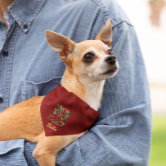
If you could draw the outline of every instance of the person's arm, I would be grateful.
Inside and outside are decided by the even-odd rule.
[[[151,112],[149,94],[149,90],[146,73],[141,53],[135,32],[132,26],[125,22],[121,22],[113,28],[113,51],[120,64],[120,69],[117,76],[108,80],[105,86],[103,101],[102,106],[99,112],[100,116],[96,124],[84,135],[59,153],[57,159],[57,165],[64,166],[68,165],[69,166],[114,166],[116,165],[121,166],[125,165],[144,166],[148,165],[149,152],[151,141]],[[26,152],[30,154],[32,149],[29,149],[29,143],[26,143]]]
[[[100,114],[100,119],[90,131],[64,150],[58,155],[57,164],[62,165],[69,163],[74,166],[82,165],[85,166],[95,166],[134,165],[141,166],[148,165],[148,160],[151,138],[151,117],[149,95],[149,90],[143,61],[136,35],[133,27],[124,22],[116,26],[113,31],[113,50],[115,55],[120,63],[120,68],[119,72],[115,78],[111,79],[106,83],[104,96],[102,104],[102,107],[99,112]]]

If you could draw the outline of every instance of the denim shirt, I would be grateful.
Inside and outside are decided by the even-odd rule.
[[[134,28],[123,11],[115,0],[15,0],[8,8],[5,17],[9,25],[9,29],[7,30],[4,23],[0,20],[0,112],[12,105],[23,101],[37,95],[45,95],[59,84],[65,68],[65,66],[55,52],[50,49],[47,43],[45,35],[45,30],[51,30],[62,34],[77,42],[89,39],[94,39],[109,17],[113,25],[113,51],[120,64],[120,69],[117,75],[106,82],[104,90],[104,94],[101,107],[99,111],[99,118],[92,128],[83,136],[59,152],[57,159],[57,165],[62,166],[126,166],[132,165],[137,166],[147,166],[148,162],[151,139],[151,111],[149,95],[149,90],[145,68],[137,37]],[[38,164],[32,156],[32,152],[37,145],[20,139],[9,141],[0,141],[0,166],[35,166]]]

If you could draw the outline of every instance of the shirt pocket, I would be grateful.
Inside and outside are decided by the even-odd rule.
[[[0,141],[0,165],[4,166],[7,165],[24,165],[24,166],[26,165],[24,160],[24,156],[22,152],[24,151],[24,140],[22,139],[15,139],[17,140],[5,141]]]
[[[21,90],[21,101],[27,100],[28,99],[34,96],[44,96],[50,92],[52,90],[56,88],[60,83],[62,77],[60,76],[58,76],[42,82],[38,82],[28,81],[26,80],[22,81]]]

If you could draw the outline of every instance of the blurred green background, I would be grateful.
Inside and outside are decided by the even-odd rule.
[[[150,158],[150,162],[149,166],[166,166],[166,115],[154,115],[153,118],[153,128],[152,141],[151,154]]]

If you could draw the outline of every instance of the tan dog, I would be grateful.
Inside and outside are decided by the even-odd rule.
[[[90,105],[93,109],[98,110],[101,102],[105,80],[115,75],[118,69],[118,63],[112,53],[111,45],[112,41],[112,25],[109,19],[106,24],[97,36],[96,40],[88,40],[77,44],[73,41],[59,34],[50,31],[46,31],[46,35],[48,43],[53,50],[59,52],[59,56],[65,64],[67,66],[61,81],[61,85],[71,92],[80,97],[84,101]],[[35,96],[23,102],[10,107],[4,111],[0,113],[0,141],[16,139],[22,138],[34,143],[37,143],[37,146],[33,153],[33,155],[38,162],[40,166],[54,166],[55,164],[56,156],[59,151],[77,139],[85,133],[75,134],[76,135],[59,136],[50,136],[46,137],[43,128],[40,112],[40,105],[44,96]]]

